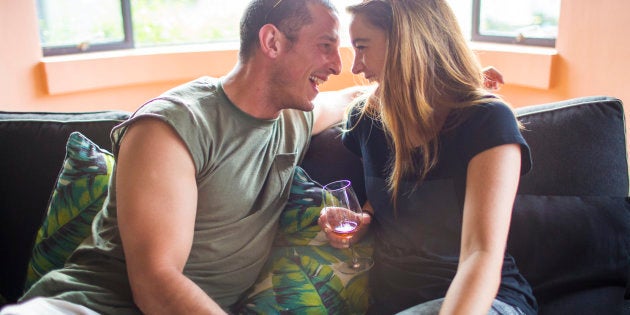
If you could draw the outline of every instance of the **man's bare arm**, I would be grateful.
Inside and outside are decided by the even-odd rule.
[[[317,134],[330,127],[342,121],[344,115],[348,107],[353,100],[361,94],[366,92],[370,87],[362,86],[355,86],[344,89],[333,91],[320,92],[313,102],[315,105],[313,112],[314,112],[314,116],[313,135]]]
[[[128,273],[134,300],[143,313],[154,314],[224,314],[223,310],[202,290],[182,273],[192,245],[197,203],[197,192],[194,163],[184,143],[169,125],[156,119],[148,118],[134,123],[125,134],[123,138],[117,163],[116,188],[119,226],[126,258]]]

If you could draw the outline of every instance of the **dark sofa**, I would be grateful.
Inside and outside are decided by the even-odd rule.
[[[623,107],[620,100],[608,97],[589,97],[516,109],[525,128],[523,134],[531,147],[533,158],[533,170],[522,178],[517,196],[508,243],[509,250],[515,257],[522,272],[532,285],[542,314],[630,314],[630,209],[628,167]],[[84,113],[30,113],[0,112],[0,228],[0,247],[5,254],[0,266],[0,295],[11,304],[22,294],[31,249],[38,229],[45,216],[46,207],[64,157],[67,138],[72,131],[79,131],[103,148],[110,150],[109,133],[112,127],[127,117],[130,113],[117,111]],[[338,128],[332,128],[314,137],[302,167],[317,181],[326,182],[343,177],[352,179],[363,198],[360,161],[340,145]]]

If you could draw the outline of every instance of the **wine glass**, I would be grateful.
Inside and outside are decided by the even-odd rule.
[[[344,263],[339,269],[340,273],[353,274],[365,271],[372,267],[373,263],[372,259],[358,256],[351,241],[354,234],[358,231],[362,221],[362,208],[358,200],[349,180],[338,180],[323,186],[323,198],[326,217],[326,227],[331,230],[334,234],[348,240],[351,251],[351,260]]]

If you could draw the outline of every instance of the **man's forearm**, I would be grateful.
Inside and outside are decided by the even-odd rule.
[[[148,314],[225,314],[227,313],[200,288],[189,279],[182,274],[167,276],[164,273],[150,280],[143,281],[134,287],[134,300],[143,313]]]

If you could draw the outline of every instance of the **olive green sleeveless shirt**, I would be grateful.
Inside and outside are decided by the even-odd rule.
[[[260,120],[241,111],[227,98],[218,79],[204,77],[171,90],[142,106],[129,120],[114,128],[112,135],[115,156],[127,127],[139,119],[149,117],[159,119],[171,125],[188,147],[195,164],[198,189],[198,205],[192,249],[184,270],[185,274],[226,310],[253,284],[267,257],[276,229],[278,217],[287,200],[294,168],[303,155],[309,143],[313,121],[313,113],[296,110],[284,110],[278,118],[273,120]],[[104,208],[96,217],[93,226],[93,237],[86,240],[72,255],[66,268],[48,274],[29,291],[26,296],[55,296],[74,303],[81,304],[103,314],[131,314],[140,313],[132,301],[117,222],[114,170],[109,193],[109,199]]]

